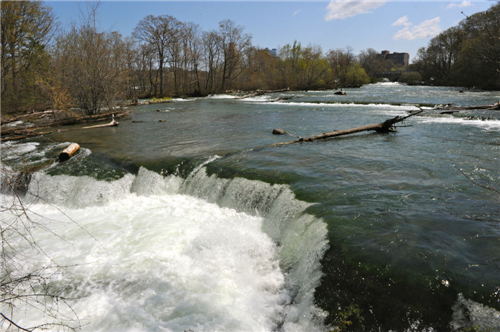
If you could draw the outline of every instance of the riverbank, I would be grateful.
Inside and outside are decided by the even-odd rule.
[[[2,122],[1,133],[2,141],[22,139],[30,137],[38,136],[54,132],[55,130],[46,131],[47,128],[96,122],[103,121],[112,121],[113,118],[124,119],[130,116],[130,110],[121,109],[117,111],[110,111],[92,115],[77,116],[74,112],[70,113],[59,111],[52,111],[33,113],[16,117],[12,119],[8,119]]]

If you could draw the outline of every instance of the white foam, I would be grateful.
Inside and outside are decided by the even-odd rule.
[[[286,288],[294,291],[294,303],[285,307],[283,325],[283,331],[322,331],[327,329],[323,324],[326,313],[314,305],[314,290],[319,285],[322,274],[320,260],[328,246],[326,225],[322,220],[303,213],[310,204],[295,199],[293,192],[286,185],[271,185],[258,181],[251,181],[243,178],[225,179],[219,179],[214,176],[207,176],[205,168],[193,172],[180,191],[218,203],[221,206],[229,206],[248,213],[264,217],[262,228],[276,243],[280,243],[279,259],[281,268],[287,271],[285,278]]]
[[[259,102],[266,101],[271,99],[271,96],[269,95],[263,95],[261,96],[250,97],[242,99],[241,99],[242,101],[251,102]]]
[[[46,204],[31,205],[33,219],[40,215],[60,222],[51,222],[51,230],[68,241],[55,241],[52,234],[41,231],[36,233],[36,242],[59,265],[77,265],[59,282],[69,282],[73,288],[64,295],[79,300],[70,302],[84,325],[83,331],[130,331],[160,329],[171,331],[182,331],[190,329],[198,331],[269,331],[275,329],[282,319],[285,305],[292,299],[284,287],[284,277],[277,260],[277,249],[271,238],[261,231],[262,218],[241,213],[189,196],[174,194],[139,196],[135,194],[125,194],[102,205],[95,205],[82,208],[56,208]],[[80,186],[86,190],[76,189],[80,197],[87,195],[83,192],[97,186],[103,188],[107,184],[84,177],[74,179],[64,176],[55,176],[53,181],[46,178],[42,181],[63,182],[74,188]],[[28,310],[18,322],[24,326],[31,326],[44,317]],[[109,184],[115,190],[131,179],[127,178]],[[51,195],[50,201],[67,202],[64,198]],[[76,223],[62,217],[60,209]]]
[[[447,117],[446,115],[442,117],[419,117],[423,123],[448,123],[465,125],[469,125],[473,126],[480,127],[487,130],[500,130],[500,120],[485,120],[475,119],[477,120],[459,118],[451,116]]]
[[[478,327],[488,331],[500,331],[500,312],[476,302],[464,298],[463,294],[458,294],[458,298],[457,301],[453,307],[453,318],[450,326],[456,331],[467,328]]]
[[[320,258],[327,247],[326,226],[322,221],[303,213],[309,204],[296,200],[292,192],[284,185],[271,186],[263,182],[240,179],[225,180],[207,176],[202,163],[185,181],[175,176],[163,176],[142,168],[137,176],[129,175],[112,182],[99,181],[89,177],[49,176],[43,173],[35,173],[27,196],[34,221],[50,228],[50,232],[43,231],[43,227],[35,233],[35,241],[51,259],[37,257],[47,264],[74,266],[52,283],[53,287],[68,287],[63,296],[77,300],[69,302],[81,321],[83,331],[137,331],[154,330],[177,331],[271,331],[281,327],[286,331],[319,331],[326,327],[321,323],[325,313],[314,305],[314,290],[321,276]],[[15,313],[21,326],[31,326],[48,319],[39,312],[24,310]],[[211,197],[218,205],[179,192]],[[69,309],[60,307],[61,314],[73,316]],[[34,253],[26,251],[27,258]]]
[[[32,177],[26,199],[31,202],[38,202],[40,198],[47,203],[70,207],[85,207],[91,205],[102,205],[123,197],[130,192],[134,178],[136,178],[130,174],[125,175],[122,179],[113,182],[99,181],[87,176],[82,176],[78,177],[65,175],[55,176],[51,176],[41,172],[37,172],[32,175]]]
[[[352,103],[326,103],[296,102],[277,101],[275,102],[260,102],[263,104],[279,104],[288,106],[311,107],[315,107],[322,106],[320,107],[343,108],[349,108],[353,107],[360,108],[368,108],[372,109],[374,108],[379,109],[402,110],[419,110],[419,108],[415,106],[411,105],[398,105],[382,104],[372,103],[368,104]]]
[[[400,86],[404,85],[397,82],[376,82],[378,83],[373,83],[373,85],[387,87],[392,87],[400,85],[402,85]]]
[[[198,98],[173,98],[172,100],[176,102],[187,102],[196,100]]]
[[[238,96],[223,94],[219,94],[215,95],[210,95],[205,98],[214,99],[234,99],[238,97]]]
[[[2,149],[1,153],[2,157],[2,160],[10,160],[19,158],[21,156],[26,155],[37,150],[37,147],[41,144],[36,142],[19,143],[11,141],[6,141],[8,142],[2,143]]]

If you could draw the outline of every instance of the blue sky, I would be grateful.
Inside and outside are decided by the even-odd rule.
[[[115,30],[126,36],[130,36],[140,20],[149,15],[170,15],[184,22],[193,22],[200,25],[203,30],[217,29],[219,21],[230,19],[245,28],[245,32],[252,35],[252,44],[259,47],[278,48],[286,44],[291,44],[296,40],[304,45],[313,44],[320,45],[325,53],[330,49],[352,47],[355,54],[368,48],[372,48],[378,51],[387,50],[394,52],[408,52],[412,60],[420,47],[427,46],[429,40],[440,32],[456,24],[465,18],[461,11],[468,15],[488,9],[495,1],[464,1],[460,0],[440,1],[375,0],[373,1],[333,0],[331,1],[101,1],[98,16],[102,30]],[[85,2],[73,1],[47,1],[64,28],[72,21],[78,21],[80,8],[85,9]]]

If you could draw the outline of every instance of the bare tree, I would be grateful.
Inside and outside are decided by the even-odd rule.
[[[199,25],[190,22],[184,24],[184,31],[182,35],[183,72],[184,91],[190,94],[201,95],[201,84],[199,74],[199,68],[202,57],[202,49],[201,30]]]
[[[350,46],[347,46],[345,50],[343,49],[338,49],[330,50],[327,55],[327,58],[330,64],[332,72],[335,78],[338,79],[340,86],[344,86],[347,81],[347,75],[348,69],[356,60],[355,55],[354,55]]]
[[[207,74],[205,82],[205,90],[212,93],[216,91],[217,81],[217,70],[219,66],[221,59],[220,44],[220,40],[219,36],[216,31],[212,31],[208,32],[204,32],[202,37],[203,43],[204,56],[205,64],[205,70]]]
[[[99,3],[87,3],[87,12],[82,14],[82,20],[80,24],[73,23],[69,31],[61,34],[57,39],[55,55],[58,61],[55,69],[63,72],[60,76],[80,108],[87,114],[98,114],[105,106],[111,109],[120,87],[120,78],[123,62],[121,58],[123,54],[121,51],[123,42],[120,35],[115,32],[103,32],[98,29],[96,17]]]
[[[224,91],[227,83],[238,76],[241,72],[241,56],[245,49],[251,45],[251,35],[243,33],[244,28],[236,25],[232,20],[224,20],[219,23],[219,29],[218,33],[220,40],[220,44],[222,56],[222,73],[220,90]]]
[[[380,55],[374,48],[369,48],[361,51],[358,56],[358,60],[361,65],[365,70],[368,75],[372,76],[378,72],[383,71],[382,66],[382,61]]]
[[[182,23],[170,15],[155,16],[149,15],[141,20],[133,32],[133,37],[148,44],[149,44],[156,53],[159,67],[160,89],[160,95],[163,96],[163,73],[165,61],[169,61],[175,67],[178,60],[177,54],[178,50],[178,42],[180,38],[180,32]]]

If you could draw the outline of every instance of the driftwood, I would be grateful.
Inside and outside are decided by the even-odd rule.
[[[49,134],[54,132],[58,132],[69,131],[67,130],[56,130],[40,132],[36,131],[44,127],[45,126],[36,126],[38,127],[20,128],[14,128],[10,130],[2,131],[2,136],[14,135],[18,135],[18,136],[3,138],[1,139],[2,143],[4,141],[17,140],[32,137],[40,136],[45,134]],[[119,122],[118,122],[113,118],[111,122],[107,124],[93,126],[78,128],[79,129],[87,129],[107,127],[118,126]]]
[[[52,110],[46,110],[48,111],[34,112],[33,112],[26,114],[21,115],[16,117],[12,117],[7,120],[2,118],[1,121],[1,123],[2,125],[14,122],[27,117],[38,116],[43,117],[55,114],[56,111]]]
[[[109,124],[98,125],[85,127],[82,127],[82,129],[87,129],[98,128],[109,127],[118,126],[119,124],[119,122],[115,121],[114,116]]]
[[[273,129],[273,130],[272,134],[275,135],[284,135],[285,133],[285,131],[281,129]]]
[[[59,162],[63,162],[71,158],[80,148],[80,146],[76,143],[72,143],[65,149],[60,153],[58,158]]]
[[[46,134],[53,133],[51,132],[26,132],[26,134],[25,135],[10,137],[1,139],[2,142],[6,141],[17,140],[32,137],[34,137]]]
[[[100,121],[108,119],[110,115],[117,118],[122,117],[128,116],[130,111],[125,111],[123,112],[110,114],[110,113],[70,118],[51,122],[47,124],[43,124],[35,126],[27,127],[1,128],[1,136],[9,138],[2,138],[1,141],[15,140],[20,139],[48,134],[54,132],[59,132],[67,130],[54,130],[47,132],[38,132],[38,130],[49,127],[52,127],[64,125],[69,125],[88,122],[93,122]]]
[[[452,104],[448,104],[443,107],[437,109],[440,110],[447,110],[445,111],[452,110],[500,110],[500,102],[490,105],[467,106],[453,106]],[[448,114],[443,112],[442,112],[441,114]]]
[[[115,118],[125,117],[129,116],[130,111],[125,111],[118,113],[105,113],[94,115],[90,115],[78,117],[69,118],[50,122],[46,124],[40,124],[36,126],[31,127],[17,128],[2,128],[1,135],[2,137],[6,136],[17,135],[26,135],[26,134],[43,128],[59,126],[66,125],[70,125],[89,122],[94,122],[101,121],[105,120],[114,115]]]
[[[272,93],[289,91],[289,88],[284,88],[286,89],[270,90],[258,90],[254,93],[247,95],[239,97],[234,98],[236,99],[244,99],[257,96],[263,95],[268,93]]]
[[[365,131],[375,131],[381,133],[385,133],[389,132],[394,131],[394,124],[401,122],[410,117],[423,112],[422,108],[420,111],[413,112],[406,116],[396,116],[395,118],[389,119],[381,123],[368,125],[351,129],[345,130],[335,130],[335,131],[307,138],[300,138],[297,140],[286,142],[282,142],[273,144],[270,146],[277,146],[303,142],[311,142],[317,140],[346,135],[352,134]]]
[[[59,129],[57,130],[47,131],[41,132],[37,132],[33,131],[25,130],[23,135],[19,136],[10,137],[6,138],[2,138],[0,141],[2,142],[6,141],[17,140],[26,138],[39,136],[56,132],[61,132],[70,131],[67,129]]]

